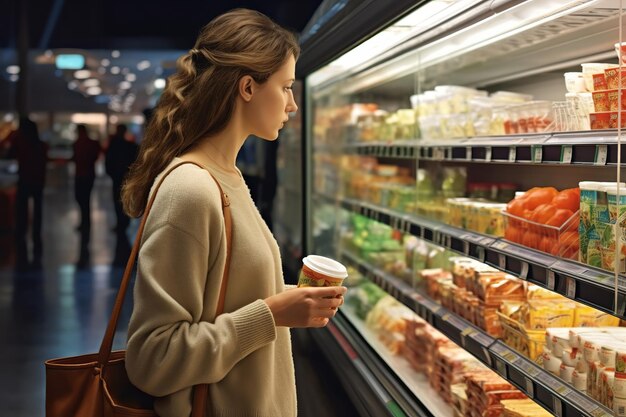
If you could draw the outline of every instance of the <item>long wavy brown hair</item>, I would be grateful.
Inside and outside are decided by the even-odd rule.
[[[136,162],[132,165],[122,190],[122,200],[125,211],[131,216],[139,218],[144,212],[151,187],[156,176],[176,157],[191,149],[199,140],[218,133],[225,128],[231,117],[235,106],[239,80],[248,74],[258,83],[263,83],[280,68],[290,55],[298,58],[300,50],[295,36],[261,13],[246,9],[236,9],[215,18],[202,29],[193,49],[177,60],[177,72],[170,77],[147,128]]]

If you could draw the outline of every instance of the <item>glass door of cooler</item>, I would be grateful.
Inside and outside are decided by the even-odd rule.
[[[621,26],[625,22],[620,1],[484,1],[428,2],[306,78],[309,156],[308,252],[336,258],[349,266],[349,293],[337,325],[361,341],[365,341],[421,405],[433,415],[523,415],[549,413],[561,416],[622,415],[626,402],[626,361],[621,355],[626,309],[626,247],[623,242],[626,213],[626,188],[621,171],[622,131],[626,105],[622,98]],[[411,400],[397,400],[404,412],[413,413]],[[437,396],[446,407],[426,403]]]

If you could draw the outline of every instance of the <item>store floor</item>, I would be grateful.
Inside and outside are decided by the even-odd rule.
[[[115,219],[111,196],[110,181],[103,177],[97,180],[92,197],[91,265],[83,270],[74,266],[79,257],[80,235],[75,229],[79,221],[78,209],[74,201],[71,180],[66,166],[62,165],[50,170],[44,195],[44,252],[43,269],[38,271],[14,272],[12,234],[5,230],[0,235],[0,416],[15,417],[31,417],[44,416],[45,386],[44,359],[67,356],[97,351],[114,301],[115,294],[123,273],[122,268],[112,266],[118,242],[111,230]],[[335,416],[356,416],[355,412],[338,383],[325,359],[303,330],[293,332],[300,417]],[[130,306],[128,301],[121,318],[113,349],[123,348]],[[135,221],[129,231],[129,236],[134,236],[137,226]]]

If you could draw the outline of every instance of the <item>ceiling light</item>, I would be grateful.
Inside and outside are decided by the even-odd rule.
[[[126,81],[132,82],[136,81],[137,76],[133,73],[128,73],[126,76]]]
[[[121,71],[121,73],[125,75],[129,73],[130,71],[128,67],[124,67]]]
[[[74,72],[74,77],[77,79],[86,79],[90,77],[91,76],[91,72],[88,70],[79,70]]]
[[[102,89],[101,88],[97,86],[93,86],[86,89],[86,93],[93,96],[98,95],[102,93]]]
[[[105,58],[101,60],[101,65],[104,67],[106,67],[110,65],[110,60]]]
[[[120,56],[120,52],[118,50],[114,50],[111,52],[111,56],[114,58],[119,58]]]
[[[20,70],[20,67],[17,65],[11,65],[6,68],[7,73],[12,74],[19,74]]]
[[[97,71],[98,73],[99,74],[104,75],[106,72],[106,68],[102,66],[100,67],[99,67]]]
[[[150,67],[151,65],[150,61],[146,60],[142,60],[144,61],[140,61],[137,65],[137,69],[140,71],[142,71]]]
[[[154,80],[154,87],[158,89],[161,89],[165,87],[166,83],[165,79],[161,78],[159,78]]]
[[[118,117],[115,115],[111,115],[109,119],[110,123],[115,124],[119,123],[118,122]]]
[[[68,83],[68,88],[71,90],[75,90],[79,85],[77,81],[73,80]]]
[[[17,82],[19,79],[19,75],[15,74],[13,74],[9,76],[9,80],[12,82]]]
[[[112,66],[110,70],[111,74],[112,74],[116,75],[120,73],[120,68],[117,66]]]
[[[131,88],[132,84],[130,82],[126,81],[123,81],[119,83],[119,88],[125,90],[127,90]]]
[[[91,78],[84,81],[83,84],[84,87],[93,87],[101,85],[99,80],[94,78]]]
[[[135,124],[140,125],[144,123],[145,121],[145,119],[143,115],[136,115],[132,117],[132,122]]]

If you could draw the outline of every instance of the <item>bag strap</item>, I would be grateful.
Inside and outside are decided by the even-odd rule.
[[[222,188],[218,180],[203,166],[193,161],[183,161],[170,168],[162,177],[158,183],[145,209],[125,271],[118,291],[113,309],[98,355],[98,362],[102,371],[108,362],[111,353],[113,340],[115,332],[136,259],[138,254],[141,239],[148,215],[153,204],[158,190],[167,176],[175,169],[184,164],[193,164],[207,171],[216,183],[221,195],[222,208],[225,224],[227,252],[216,312],[216,316],[223,314],[226,290],[229,274],[230,261],[232,252],[232,222],[229,198]],[[194,386],[192,417],[198,417],[204,415],[208,393],[208,383]]]

